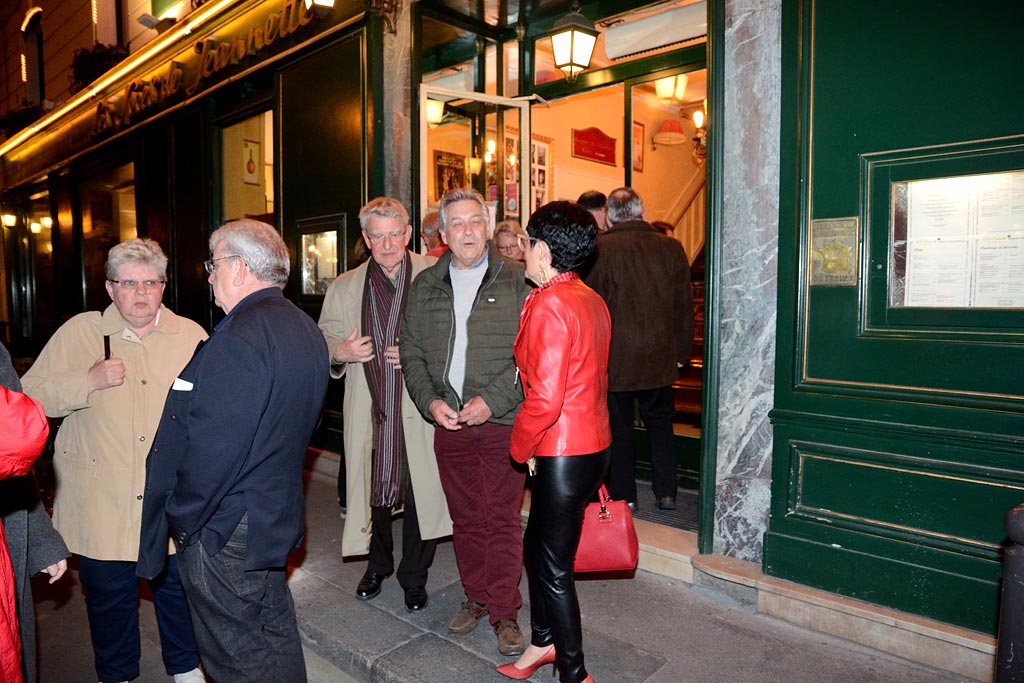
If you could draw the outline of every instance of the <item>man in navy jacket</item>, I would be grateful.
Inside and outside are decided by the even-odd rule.
[[[227,314],[173,383],[147,465],[147,481],[138,574],[147,577],[159,572],[165,559],[168,533],[177,547],[180,575],[188,598],[204,668],[217,681],[293,683],[307,680],[291,595],[286,584],[285,567],[288,554],[302,539],[304,514],[302,473],[308,440],[319,419],[329,374],[325,342],[315,322],[281,294],[289,272],[289,254],[279,234],[270,226],[254,220],[238,220],[219,228],[210,238],[212,258],[205,263],[216,302]]]

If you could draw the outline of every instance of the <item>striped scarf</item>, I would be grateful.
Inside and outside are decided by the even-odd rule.
[[[372,413],[374,429],[374,445],[372,462],[370,504],[375,507],[395,507],[403,504],[407,478],[407,462],[401,416],[401,405],[403,380],[402,371],[384,360],[384,352],[386,348],[397,344],[404,316],[408,288],[411,277],[411,260],[407,252],[394,284],[375,261],[370,260],[367,268],[362,309],[362,328],[372,338],[375,354],[372,360],[363,364],[372,401]]]

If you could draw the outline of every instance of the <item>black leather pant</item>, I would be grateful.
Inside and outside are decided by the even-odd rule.
[[[574,558],[579,539],[585,506],[598,487],[610,460],[606,450],[588,455],[553,457],[537,457],[537,473],[533,482],[530,515],[524,539],[524,556],[528,575],[531,606],[531,643],[539,648],[554,644],[556,652],[556,663],[561,683],[579,683],[587,677],[582,649],[581,620],[573,573]]]

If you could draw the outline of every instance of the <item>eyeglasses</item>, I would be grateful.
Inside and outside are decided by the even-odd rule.
[[[406,230],[396,231],[388,233],[364,232],[364,233],[371,242],[375,244],[380,243],[386,236],[393,242],[401,241],[405,238]]]
[[[512,244],[504,245],[498,245],[497,250],[502,254],[506,256],[513,255],[517,250],[521,252],[523,249],[519,244],[517,239],[517,242]]]
[[[531,237],[531,236],[523,234],[519,234],[517,237],[517,241],[519,248],[525,252],[526,250],[537,242],[541,241],[540,238]]]
[[[166,280],[138,280],[126,279],[122,280],[110,279],[108,281],[126,290],[135,290],[140,286],[147,291],[157,289],[165,284]]]
[[[240,255],[229,255],[221,257],[212,258],[203,262],[203,266],[208,274],[213,274],[217,267],[217,261],[226,259],[231,258],[240,258]]]

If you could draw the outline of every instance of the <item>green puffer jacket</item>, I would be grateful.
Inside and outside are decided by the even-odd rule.
[[[480,395],[492,412],[491,422],[509,425],[513,422],[523,397],[513,356],[513,346],[518,330],[520,311],[530,288],[526,283],[523,264],[503,259],[492,244],[489,253],[487,270],[469,316],[467,357],[463,396],[464,400]],[[433,400],[440,399],[457,411],[462,407],[447,378],[454,339],[454,300],[449,271],[452,255],[446,251],[437,264],[423,271],[412,284],[400,339],[401,364],[409,394],[426,420],[434,421],[428,407]]]

